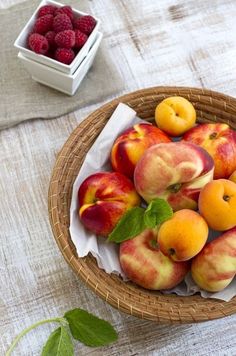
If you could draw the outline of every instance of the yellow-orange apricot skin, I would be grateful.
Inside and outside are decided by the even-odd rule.
[[[236,183],[236,170],[230,175],[229,180],[235,183]]]
[[[158,242],[160,249],[163,253],[171,258],[175,261],[184,261],[189,260],[199,253],[204,246],[207,240],[208,236],[208,226],[205,220],[196,212],[192,210],[187,209],[183,209],[174,213],[171,219],[164,222],[161,226],[158,232]]]
[[[191,102],[184,98],[179,96],[175,96],[173,97],[169,97],[165,99],[157,105],[155,112],[155,120],[158,127],[165,132],[174,137],[183,135],[187,131],[193,127],[196,121],[196,112]]]
[[[210,182],[205,185],[201,191],[199,196],[199,200],[198,204],[200,213],[205,219],[211,229],[219,231],[224,231],[233,228],[236,224],[236,183],[229,180],[223,179],[218,179]]]

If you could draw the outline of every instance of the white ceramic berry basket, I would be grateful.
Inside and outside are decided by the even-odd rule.
[[[89,52],[82,62],[73,74],[66,74],[44,65],[27,58],[20,52],[18,53],[18,57],[26,69],[31,75],[33,80],[62,92],[71,96],[74,95],[79,86],[92,65],[96,54],[103,36],[102,33],[98,32],[95,39],[94,43],[91,48]]]
[[[28,49],[26,44],[28,36],[32,29],[36,19],[39,8],[45,5],[54,5],[58,7],[64,6],[65,5],[51,0],[42,0],[25,26],[20,33],[15,42],[14,45],[23,55],[25,57],[32,60],[58,70],[58,71],[72,75],[76,70],[80,64],[87,55],[95,41],[101,22],[100,20],[93,16],[96,21],[96,25],[92,32],[89,36],[86,42],[74,59],[70,65],[66,65],[46,56],[38,54]],[[90,14],[79,11],[74,8],[72,8],[73,11],[78,17]]]

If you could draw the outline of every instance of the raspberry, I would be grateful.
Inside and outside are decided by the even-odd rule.
[[[38,18],[49,14],[54,15],[54,14],[57,9],[57,7],[52,5],[44,5],[46,6],[42,6],[39,10],[37,16]]]
[[[48,50],[49,46],[47,39],[42,35],[35,33],[34,33],[29,36],[29,38],[28,43],[31,50],[38,54],[46,54]]]
[[[41,34],[43,34],[43,35],[52,29],[53,19],[53,15],[49,14],[47,15],[45,15],[37,19],[33,28],[33,32]]]
[[[75,56],[75,54],[73,50],[72,49],[62,48],[57,48],[56,52],[55,53],[55,59],[65,64],[70,64],[73,60]]]
[[[78,48],[82,48],[85,43],[87,40],[88,39],[87,35],[83,33],[79,30],[75,30],[75,47]]]
[[[71,7],[72,6],[64,6],[60,7],[60,8],[56,10],[55,15],[55,16],[59,14],[63,14],[63,13],[67,15],[72,21],[73,19],[73,11]]]
[[[87,35],[89,35],[93,30],[96,25],[96,21],[95,20],[92,16],[88,15],[77,18],[77,19],[74,20],[74,28],[79,30]]]
[[[72,23],[69,17],[65,14],[60,14],[56,16],[55,15],[53,22],[53,30],[56,32],[60,32],[66,30],[72,30],[73,28]]]
[[[56,33],[54,31],[50,31],[46,33],[45,36],[48,41],[50,48],[52,48],[56,46],[55,39]]]
[[[74,47],[75,43],[75,32],[71,30],[64,30],[66,31],[62,31],[56,34],[55,38],[55,42],[58,47],[66,48],[70,48]]]

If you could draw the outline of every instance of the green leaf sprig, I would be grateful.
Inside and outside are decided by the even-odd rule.
[[[74,349],[71,336],[75,339],[90,347],[104,346],[116,341],[118,337],[117,333],[113,327],[108,322],[93,315],[82,309],[76,308],[65,313],[63,317],[54,318],[42,320],[32,325],[21,332],[15,339],[6,353],[6,356],[10,356],[21,338],[27,333],[38,326],[47,323],[55,322],[60,324],[60,326],[52,332],[42,350],[41,356],[74,356]]]
[[[76,308],[65,313],[63,317],[47,319],[38,322],[25,329],[17,336],[8,350],[5,356],[10,356],[21,338],[30,331],[38,326],[47,323],[58,323],[61,325],[52,332],[42,350],[41,356],[74,356],[74,350],[71,336],[75,339],[90,347],[104,346],[116,341],[118,336],[114,328],[108,322],[93,315],[82,309]],[[173,213],[172,209],[168,203],[164,199],[156,198],[150,202],[146,209],[139,207],[135,207],[127,211],[122,217],[112,232],[109,236],[108,240],[118,243],[135,237],[147,228],[154,228],[172,217]]]
[[[136,236],[148,228],[154,228],[161,224],[165,221],[171,218],[173,214],[173,210],[169,204],[166,200],[160,198],[156,198],[150,202],[146,209],[139,207],[135,207],[128,210],[121,218],[116,226],[113,230],[108,237],[108,241],[113,242],[120,243],[124,241],[128,240]]]

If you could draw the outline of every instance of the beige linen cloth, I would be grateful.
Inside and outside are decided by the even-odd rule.
[[[0,11],[0,32],[1,36],[0,57],[0,129],[12,126],[22,121],[34,118],[54,118],[66,114],[79,108],[102,100],[109,96],[118,92],[122,89],[122,81],[111,60],[108,55],[103,43],[97,54],[93,65],[75,95],[72,97],[33,81],[17,58],[17,50],[13,46],[15,40],[22,29],[40,2],[31,0]],[[63,4],[67,3],[82,11],[91,13],[86,0],[63,0]]]

